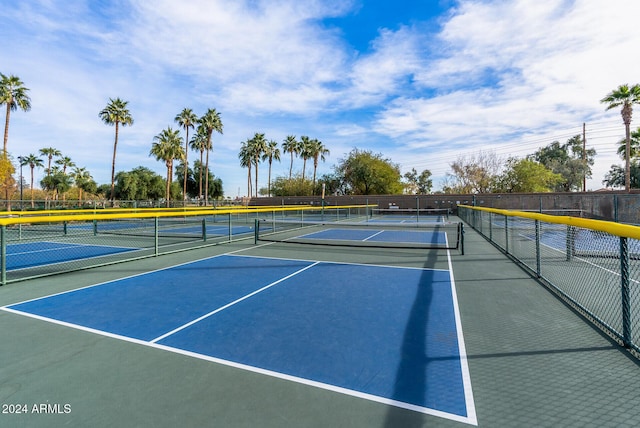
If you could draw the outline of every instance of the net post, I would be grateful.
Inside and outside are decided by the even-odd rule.
[[[157,256],[159,255],[159,217],[154,217],[154,255]]]
[[[204,217],[202,220],[202,238],[205,243],[207,241],[206,224],[206,220]]]
[[[464,226],[462,222],[460,222],[459,225],[459,236],[461,248],[461,255],[463,255],[465,254],[464,245]]]
[[[0,265],[1,274],[0,285],[6,285],[6,260],[7,260],[6,256],[7,252],[6,237],[6,225],[2,225],[0,228]]]
[[[256,219],[254,219],[254,244],[255,246],[258,242],[259,226],[259,221],[256,217]]]
[[[623,343],[625,347],[630,348],[632,340],[631,337],[631,319],[630,296],[630,282],[629,261],[628,238],[624,237],[620,237],[620,253],[621,285],[622,322],[623,332]]]
[[[228,213],[228,241],[231,242],[232,240],[232,218],[231,213]],[[256,217],[257,219],[257,215],[256,213]]]
[[[68,222],[66,221],[67,220],[63,221],[63,235],[67,235],[67,226]]]
[[[95,218],[92,223],[93,223],[93,235],[96,236],[97,236],[97,231],[98,233],[97,226],[97,221]]]

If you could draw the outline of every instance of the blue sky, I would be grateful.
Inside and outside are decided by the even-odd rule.
[[[621,18],[640,14],[640,2],[633,0],[473,0],[335,0],[191,0],[113,0],[0,0],[0,73],[18,75],[30,89],[32,111],[12,113],[8,149],[13,158],[55,146],[81,167],[86,167],[100,185],[109,182],[114,129],[103,124],[97,115],[112,97],[127,100],[135,123],[121,131],[116,162],[117,172],[143,165],[165,176],[164,164],[148,156],[153,137],[169,126],[178,127],[173,118],[186,106],[200,114],[213,107],[221,113],[225,133],[214,137],[211,171],[223,180],[225,196],[246,196],[246,171],[238,165],[239,144],[259,132],[280,143],[290,134],[320,139],[331,152],[317,174],[327,173],[354,148],[380,153],[401,166],[401,171],[430,169],[436,190],[441,187],[453,161],[489,153],[501,158],[526,155],[556,140],[564,142],[587,126],[587,143],[599,153],[588,188],[596,190],[612,163],[622,163],[615,155],[617,141],[625,137],[619,111],[605,111],[599,100],[621,83],[640,83],[640,33],[631,22],[625,26]],[[289,161],[274,164],[272,176],[288,175]],[[267,165],[260,166],[259,186],[267,187]],[[302,161],[295,161],[293,170],[302,171]]]

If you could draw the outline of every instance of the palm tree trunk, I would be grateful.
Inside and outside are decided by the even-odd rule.
[[[248,167],[248,181],[247,194],[250,199],[251,196],[252,189],[251,178],[251,168],[252,170],[251,163],[250,163]]]
[[[256,158],[255,167],[255,191],[256,199],[258,196],[258,161]]]
[[[626,192],[630,192],[630,183],[631,185],[630,178],[630,139],[631,141],[630,132],[630,122],[625,121],[626,140],[625,153],[625,188]]]
[[[31,201],[31,208],[34,208],[34,200],[33,191],[34,173],[34,169],[35,165],[31,167],[31,181],[30,185]]]
[[[189,127],[187,125],[186,130],[185,151],[184,166],[183,175],[184,173],[183,190],[183,200],[185,207],[186,205],[187,194],[186,191],[187,182],[188,164],[188,142],[189,130],[188,132]]]
[[[7,152],[8,139],[8,135],[10,116],[11,104],[13,103],[12,99],[8,99],[7,102],[6,117],[5,121],[4,138],[4,143],[3,148],[5,155]]]
[[[167,170],[166,191],[166,207],[169,208],[170,206],[170,201],[169,203],[170,197],[170,190],[171,170],[171,166],[169,162],[167,162],[166,167],[167,165]]]
[[[208,185],[209,171],[208,167],[209,163],[209,150],[207,149],[206,157],[205,174],[205,187],[204,191],[205,197],[205,206],[208,206]]]
[[[112,206],[114,205],[115,195],[115,165],[116,153],[118,138],[119,124],[117,121],[115,124],[115,136],[113,154],[112,160],[111,181],[111,193],[110,197]]]
[[[203,150],[201,150],[200,153],[200,161],[199,180],[199,191],[198,198],[201,198],[203,194],[202,193],[202,185],[203,165]]]
[[[272,164],[272,160],[270,158],[269,163],[268,181],[268,197],[271,197],[270,189],[271,175]]]
[[[289,180],[291,180],[292,176],[292,169],[294,157],[293,156],[293,152],[291,152],[291,160],[290,165]]]

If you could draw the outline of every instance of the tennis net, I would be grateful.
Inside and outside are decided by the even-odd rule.
[[[443,222],[449,219],[450,210],[446,208],[440,208],[432,209],[426,208],[422,209],[410,208],[373,208],[370,212],[370,219],[377,221],[402,222],[418,222],[422,221],[429,222]]]
[[[391,223],[379,224],[369,221],[354,223],[344,222],[299,221],[264,220],[255,220],[255,243],[261,241],[316,245],[383,248],[430,249],[459,249],[463,252],[463,227],[461,222],[427,223]]]

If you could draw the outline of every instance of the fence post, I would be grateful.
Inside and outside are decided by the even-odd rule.
[[[6,239],[6,225],[2,225],[0,228],[0,261],[1,267],[0,265],[1,276],[0,285],[6,285],[6,259],[7,261],[6,254],[7,250]]]
[[[536,262],[536,274],[538,278],[541,278],[541,269],[540,236],[540,222],[536,218],[535,223],[535,240]]]
[[[509,254],[509,244],[508,223],[508,219],[509,217],[505,215],[504,217],[505,231],[505,253],[508,254]]]
[[[622,320],[623,334],[623,345],[628,348],[631,347],[631,329],[630,296],[629,256],[628,247],[628,238],[624,237],[620,237],[620,253],[621,285]]]

